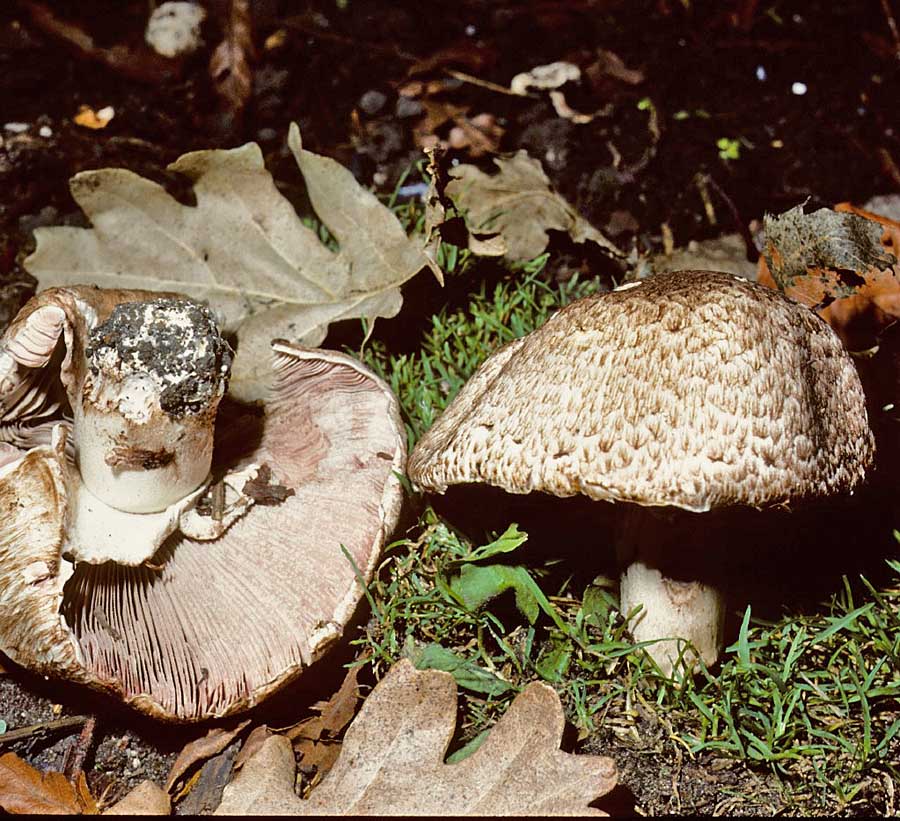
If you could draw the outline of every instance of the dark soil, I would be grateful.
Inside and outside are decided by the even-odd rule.
[[[190,191],[165,166],[186,151],[258,141],[281,188],[300,203],[299,176],[286,148],[287,125],[298,121],[306,148],[338,158],[364,183],[386,193],[402,182],[401,196],[416,195],[422,142],[451,142],[447,159],[491,163],[485,148],[507,151],[524,148],[541,162],[557,188],[625,251],[656,252],[671,238],[676,245],[733,231],[747,237],[747,256],[755,258],[750,229],[765,214],[805,202],[814,207],[900,190],[900,124],[895,111],[900,83],[900,47],[885,2],[710,0],[576,0],[569,2],[466,1],[447,3],[256,0],[251,3],[255,48],[252,95],[243,111],[217,97],[207,64],[225,29],[227,0],[208,0],[203,48],[180,61],[157,60],[140,45],[149,5],[145,0],[59,0],[52,4],[55,26],[47,24],[49,5],[13,0],[0,7],[0,325],[5,325],[33,287],[20,262],[33,246],[32,230],[42,225],[84,222],[66,187],[70,175],[86,169],[120,165],[164,184],[180,199],[190,201]],[[60,684],[35,680],[3,659],[7,672],[0,676],[0,715],[10,730],[78,713],[102,717],[86,770],[94,792],[115,799],[145,777],[161,783],[177,751],[202,729],[165,727]],[[623,785],[611,807],[622,813],[770,814],[785,809],[776,782],[733,761],[660,758],[662,747],[608,737],[597,743],[620,764]],[[599,115],[583,125],[558,116],[545,93],[520,98],[496,91],[516,74],[559,59],[579,64],[583,79],[562,89],[570,108]],[[61,769],[78,727],[64,735],[39,735],[7,747],[40,767]],[[615,269],[605,258],[556,239],[556,269]],[[72,121],[81,105],[115,110],[106,127],[92,131]],[[313,695],[297,689],[278,704],[285,724],[302,717]],[[438,306],[452,294],[414,283],[427,307]],[[94,38],[91,53],[70,43],[78,30]],[[116,47],[131,49],[129,59],[112,60]],[[314,697],[328,696],[329,672]],[[883,811],[884,801],[873,796],[869,811]]]

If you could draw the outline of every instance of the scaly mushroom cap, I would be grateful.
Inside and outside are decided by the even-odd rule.
[[[868,425],[863,392],[855,367],[832,329],[811,311],[777,292],[727,274],[685,271],[653,277],[609,293],[584,298],[562,309],[536,331],[503,347],[484,363],[421,440],[410,457],[408,474],[420,488],[443,493],[452,484],[485,482],[516,494],[542,491],[559,496],[581,494],[597,500],[624,501],[646,506],[673,506],[697,512],[728,505],[770,506],[855,488],[874,457],[874,440]]]
[[[351,356],[274,342],[274,368],[269,399],[258,408],[223,400],[217,423],[211,485],[202,487],[189,509],[173,517],[174,530],[148,562],[82,562],[66,548],[77,491],[76,471],[65,449],[64,394],[50,401],[48,366],[70,379],[81,334],[71,331],[79,322],[95,327],[114,307],[88,317],[81,287],[38,297],[0,342],[0,358],[5,354],[9,407],[17,403],[27,423],[7,418],[16,443],[0,445],[0,650],[34,672],[71,679],[115,694],[141,710],[161,718],[190,721],[230,714],[250,707],[301,674],[338,639],[364,592],[359,580],[369,581],[384,543],[398,517],[403,492],[397,475],[405,465],[405,436],[395,398],[386,385]],[[123,513],[123,526],[106,538],[127,543],[137,522],[160,514]],[[89,535],[92,513],[79,507],[79,528]],[[24,451],[16,446],[51,433],[52,441]],[[159,294],[124,292],[121,301],[158,298]],[[26,319],[43,310],[40,323]]]

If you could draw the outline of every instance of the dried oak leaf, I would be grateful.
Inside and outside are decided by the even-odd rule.
[[[181,751],[172,765],[164,788],[169,792],[183,779],[184,775],[196,765],[220,753],[234,741],[244,730],[249,724],[250,720],[245,720],[230,728],[220,727],[212,728],[204,735],[188,743]]]
[[[13,753],[7,753],[0,757],[0,809],[12,814],[95,814],[99,811],[89,790],[83,772],[79,772],[75,785],[69,782],[62,773],[53,771],[42,773]]]
[[[305,802],[293,794],[294,760],[289,740],[282,736],[271,736],[228,787],[216,814],[449,815],[604,815],[588,804],[612,789],[616,782],[616,767],[609,757],[571,755],[558,749],[565,722],[560,700],[553,689],[542,683],[531,683],[519,694],[476,752],[456,764],[444,764],[445,752],[454,732],[456,715],[456,685],[451,675],[437,670],[418,671],[408,660],[399,661],[373,691],[345,735],[342,752],[334,767]]]
[[[900,245],[900,223],[846,204],[840,204],[834,210],[822,209],[806,216],[799,206],[775,217],[767,215],[765,222],[766,247],[759,264],[758,280],[764,284],[783,290],[786,294],[816,310],[836,331],[850,350],[871,348],[882,330],[900,317],[900,278],[898,274],[898,249]]]
[[[200,151],[183,155],[168,168],[191,179],[197,206],[182,206],[159,185],[122,168],[81,172],[70,180],[71,193],[91,221],[92,228],[57,227],[36,229],[36,250],[24,263],[41,288],[85,283],[114,288],[139,288],[177,292],[208,302],[218,314],[223,331],[237,333],[238,347],[231,378],[231,395],[248,402],[259,398],[271,367],[270,340],[278,338],[314,347],[323,341],[330,322],[357,317],[392,317],[402,305],[400,286],[426,266],[441,280],[440,270],[427,258],[420,241],[409,238],[394,214],[354,180],[352,173],[332,159],[304,150],[296,124],[291,125],[288,142],[305,180],[311,204],[340,246],[337,252],[326,247],[279,192],[264,165],[260,148],[253,142],[237,149]]]
[[[326,701],[318,702],[311,708],[319,713],[304,720],[282,732],[293,744],[295,751],[301,755],[303,765],[307,767],[316,766],[316,779],[320,779],[332,768],[340,753],[341,743],[338,736],[353,719],[361,696],[357,679],[361,667],[354,667],[348,671],[339,689]]]
[[[169,815],[171,811],[171,801],[168,793],[151,781],[145,779],[120,800],[102,812],[103,815],[128,815],[132,816],[151,815]]]
[[[475,253],[483,255],[505,255],[508,259],[518,261],[529,260],[544,252],[549,242],[547,230],[567,231],[576,243],[592,241],[617,258],[623,254],[616,246],[579,214],[573,206],[552,189],[539,161],[529,156],[525,150],[519,150],[516,154],[494,158],[499,173],[490,175],[471,165],[460,165],[448,172],[454,179],[446,185],[446,193],[464,214],[470,234],[470,248]],[[485,247],[485,235],[490,237]]]

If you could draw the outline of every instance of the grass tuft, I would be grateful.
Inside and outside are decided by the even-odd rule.
[[[355,643],[367,649],[378,676],[400,657],[451,672],[460,686],[462,726],[451,752],[454,761],[471,752],[511,700],[530,680],[541,679],[557,688],[580,743],[602,751],[604,743],[663,754],[668,760],[729,758],[779,779],[786,804],[803,812],[842,812],[877,780],[900,780],[900,562],[889,561],[897,582],[880,591],[863,579],[853,585],[848,581],[815,613],[786,615],[776,622],[760,621],[747,608],[737,637],[716,668],[680,680],[668,679],[628,636],[626,619],[619,613],[615,580],[597,578],[585,589],[574,589],[552,558],[543,566],[525,565],[516,550],[526,537],[513,526],[485,546],[470,543],[417,497],[422,513],[406,537],[391,544],[368,591],[373,603],[371,620]],[[599,281],[574,279],[563,285],[548,285],[542,277],[546,258],[542,256],[490,289],[481,284],[464,309],[434,315],[417,353],[394,356],[377,338],[365,352],[365,361],[388,382],[400,400],[411,448],[485,358],[502,345],[535,329],[562,305],[601,288]]]

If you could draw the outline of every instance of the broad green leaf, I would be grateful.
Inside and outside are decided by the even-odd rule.
[[[466,558],[466,562],[480,561],[501,554],[509,553],[515,550],[527,541],[529,534],[519,531],[517,524],[513,523],[496,540],[473,551],[472,555]]]
[[[490,732],[490,728],[479,733],[462,747],[458,750],[446,758],[446,764],[452,764],[457,763],[467,758],[475,752],[487,738]]]
[[[414,647],[408,650],[409,658],[417,669],[422,670],[431,669],[444,671],[451,674],[458,685],[474,692],[495,696],[502,695],[513,688],[510,684],[474,662],[461,658],[451,651],[438,644],[430,644],[423,647]]]
[[[545,681],[558,682],[562,681],[568,669],[573,653],[572,641],[554,636],[548,643],[535,664],[536,671]]]
[[[581,608],[585,621],[598,627],[606,623],[610,612],[615,606],[607,585],[598,584],[596,579],[595,582],[586,588],[582,600]],[[608,586],[612,586],[611,581]]]
[[[468,610],[474,612],[488,602],[508,590],[514,590],[516,606],[532,625],[539,615],[540,607],[533,590],[534,583],[525,567],[494,564],[484,566],[473,564],[464,564],[447,580],[447,585],[454,598]]]

